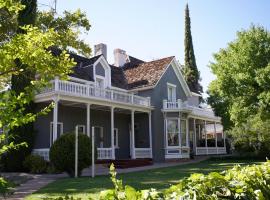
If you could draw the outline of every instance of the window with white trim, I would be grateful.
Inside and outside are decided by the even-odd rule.
[[[85,133],[85,125],[77,125],[78,127],[78,133],[86,134]]]
[[[115,148],[119,148],[119,137],[118,132],[119,134],[118,129],[119,128],[114,128],[114,146]]]
[[[166,125],[167,141],[167,146],[170,147],[174,147],[179,146],[179,120],[177,118],[173,119],[168,119],[170,118],[166,119]]]
[[[176,85],[171,84],[167,83],[168,98],[168,101],[172,102],[176,102]]]
[[[62,122],[58,122],[57,125],[57,138],[59,138],[63,133],[63,123]],[[50,147],[53,143],[53,122],[50,122]]]

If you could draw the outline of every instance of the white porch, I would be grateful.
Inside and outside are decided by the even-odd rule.
[[[165,158],[180,158],[189,156],[190,152],[192,152],[196,155],[209,155],[226,154],[226,148],[225,135],[223,131],[223,128],[220,122],[221,118],[215,116],[214,112],[210,109],[202,108],[197,107],[193,105],[189,105],[187,101],[183,102],[182,100],[178,99],[177,101],[173,101],[163,100],[163,109],[165,120]],[[178,113],[177,117],[170,117],[170,114],[176,114]],[[185,150],[183,153],[183,149]]]
[[[100,101],[94,98],[90,100],[79,96],[75,97],[66,96],[60,92],[54,92],[52,93],[47,93],[43,94],[43,99],[39,96],[35,102],[44,102],[49,103],[52,101],[54,102],[54,106],[52,114],[51,131],[51,140],[50,145],[52,145],[63,132],[63,123],[59,118],[59,106],[73,107],[73,108],[77,107],[84,110],[85,123],[83,123],[82,128],[89,137],[93,134],[96,138],[95,131],[96,125],[91,123],[91,112],[100,110],[106,111],[108,113],[110,124],[106,129],[110,129],[110,133],[107,139],[106,145],[95,144],[97,148],[97,160],[113,160],[117,159],[116,154],[116,150],[121,151],[125,151],[124,147],[123,149],[119,148],[118,144],[116,144],[116,137],[115,129],[117,129],[114,122],[118,119],[114,116],[117,114],[123,114],[129,117],[130,129],[126,129],[125,133],[122,132],[121,134],[128,134],[130,140],[125,142],[131,143],[128,150],[130,153],[130,159],[145,158],[152,158],[152,132],[151,115],[152,107],[143,105],[137,105],[141,102],[137,100],[141,98],[130,94],[124,94],[133,99],[129,106],[125,103],[110,101],[106,103],[102,100]],[[143,114],[147,120],[144,122],[148,124],[147,136],[149,141],[148,146],[137,147],[135,142],[136,138],[135,131],[135,123],[137,114]],[[49,148],[44,148],[40,149],[34,149],[33,153],[39,155],[43,157],[47,160],[49,160]],[[150,98],[142,98],[148,101]],[[108,131],[106,133],[108,136]],[[58,127],[61,125],[61,128]],[[115,90],[113,93],[115,94]]]

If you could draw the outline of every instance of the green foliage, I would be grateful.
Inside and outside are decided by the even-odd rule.
[[[203,91],[203,89],[199,82],[200,80],[200,73],[198,70],[196,63],[195,54],[194,52],[192,38],[189,11],[188,4],[186,5],[185,14],[185,39],[184,43],[185,47],[185,64],[183,68],[183,73],[185,77],[187,83],[191,91],[201,94]]]
[[[259,117],[254,117],[256,118],[249,118],[248,121],[240,126],[235,127],[228,131],[228,136],[231,137],[232,144],[237,152],[245,156],[255,156],[264,158],[270,156],[270,120],[262,121],[261,121]]]
[[[212,107],[223,116],[229,116],[230,120],[237,126],[246,122],[248,118],[258,116],[263,121],[270,117],[270,90],[269,86],[270,68],[270,32],[260,26],[252,26],[247,30],[243,30],[237,33],[237,37],[234,41],[230,42],[226,48],[220,50],[218,53],[214,54],[214,62],[210,63],[210,68],[217,78],[210,84],[209,91],[210,98],[218,99],[218,102],[213,101],[209,101]]]
[[[38,155],[30,155],[26,157],[23,163],[24,166],[29,172],[37,174],[46,172],[47,167],[47,163],[44,159],[44,158]]]
[[[52,11],[44,11],[38,13],[37,22],[36,24],[41,30],[46,31],[52,29],[58,34],[61,39],[61,44],[57,44],[59,48],[63,49],[76,50],[75,54],[76,53],[82,54],[85,56],[91,56],[91,49],[89,45],[82,40],[79,37],[82,32],[87,33],[90,29],[91,26],[87,18],[85,12],[84,14],[81,10],[77,10],[73,12],[64,11],[63,16],[57,15],[56,17],[56,13]],[[69,48],[72,47],[72,49]]]
[[[237,166],[221,173],[212,172],[206,175],[196,173],[187,178],[180,180],[180,182],[161,192],[154,189],[138,191],[129,186],[123,186],[122,181],[117,179],[116,178],[116,173],[113,164],[110,169],[111,178],[114,185],[114,189],[102,191],[99,195],[101,200],[115,199],[119,200],[124,199],[130,200],[157,199],[167,199],[165,200],[174,199],[190,199],[203,200],[207,199],[211,200],[226,199],[233,199],[266,200],[270,198],[270,160],[260,165],[255,165],[243,167]]]
[[[42,13],[38,13],[38,17],[35,21],[36,11],[36,0],[0,0],[0,92],[0,129],[4,128],[4,133],[0,137],[0,157],[8,151],[23,147],[28,150],[19,156],[21,159],[30,153],[33,139],[32,135],[34,131],[30,131],[31,124],[39,115],[48,113],[53,104],[37,112],[33,112],[33,108],[31,104],[35,93],[43,89],[44,87],[49,86],[49,81],[56,76],[62,79],[66,79],[71,69],[75,64],[66,52],[71,49],[80,53],[90,54],[91,50],[88,45],[83,42],[85,41],[79,39],[81,30],[88,31],[90,26],[85,14],[79,11],[73,13],[69,12],[65,12],[64,17],[57,17],[51,13],[48,18],[47,15]],[[61,54],[56,56],[52,54],[48,47],[61,47]],[[11,77],[15,83],[14,76],[17,81],[13,86],[12,90],[7,90],[11,85]],[[30,124],[27,129],[23,128]],[[23,127],[21,130],[17,127]],[[27,147],[25,142],[29,143]]]
[[[10,182],[1,177],[0,178],[0,198],[1,196],[5,198],[5,197],[11,193],[12,193],[12,190],[14,185]]]
[[[56,140],[50,149],[50,160],[57,170],[66,172],[71,176],[73,177],[75,172],[75,166],[74,168],[75,158],[75,134],[73,133],[66,133],[68,134],[63,134],[60,138]],[[84,134],[78,134],[78,175],[80,175],[82,170],[87,167],[91,165],[92,158],[91,154],[92,150],[91,143],[91,139],[87,136]]]
[[[77,198],[70,196],[66,195],[65,197],[61,197],[51,198],[43,198],[43,200],[81,200],[81,198]]]

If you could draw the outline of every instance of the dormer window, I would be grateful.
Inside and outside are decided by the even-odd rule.
[[[104,89],[105,88],[110,88],[111,86],[111,69],[107,62],[104,58],[105,57],[101,56],[100,59],[97,60],[93,67],[93,74],[96,87]]]
[[[176,102],[176,85],[175,85],[168,83],[167,84],[168,97],[168,101],[172,102]]]

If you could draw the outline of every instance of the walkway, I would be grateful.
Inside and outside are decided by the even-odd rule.
[[[43,175],[31,175],[32,179],[22,184],[18,187],[15,190],[14,194],[7,198],[9,200],[22,200],[27,196],[31,194],[50,183],[60,178],[63,178],[68,177],[67,174],[63,173],[64,174],[56,174],[58,175],[53,174],[49,175],[45,174]],[[127,173],[155,169],[175,166],[188,164],[200,162],[205,160],[209,158],[210,157],[204,156],[199,156],[201,157],[197,157],[193,160],[190,160],[178,162],[156,163],[152,165],[140,167],[131,168],[123,169],[116,169],[117,173]],[[108,175],[109,173],[109,169],[103,165],[99,163],[96,167],[95,174],[98,175]],[[91,167],[86,169],[82,171],[82,176],[91,176]]]

